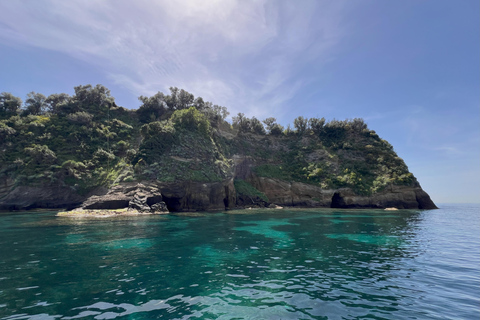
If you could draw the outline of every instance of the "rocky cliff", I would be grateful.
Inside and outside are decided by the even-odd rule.
[[[383,190],[371,195],[358,195],[351,188],[325,189],[311,184],[257,176],[253,171],[254,167],[250,159],[239,164],[236,171],[240,175],[218,182],[208,182],[204,183],[190,181],[172,182],[168,183],[155,181],[123,182],[110,188],[98,188],[89,194],[82,196],[75,192],[73,188],[49,187],[15,186],[4,181],[3,186],[0,190],[1,201],[0,210],[21,210],[37,208],[54,208],[113,209],[130,208],[143,212],[211,211],[231,209],[250,206],[267,207],[273,204],[281,206],[304,207],[361,208],[433,209],[437,208],[426,192],[417,184],[410,186],[402,186],[390,185]],[[246,182],[255,193],[244,192],[236,189],[234,182],[236,178]]]
[[[397,208],[432,209],[436,206],[389,143],[381,138],[360,119],[327,122],[323,119],[298,117],[294,122],[295,129],[284,128],[271,117],[262,121],[239,114],[230,123],[224,120],[228,113],[225,108],[214,105],[174,87],[169,95],[157,94],[151,98],[141,97],[143,104],[138,110],[129,110],[116,106],[107,88],[97,85],[75,87],[75,96],[66,95],[49,97],[50,112],[33,114],[30,109],[0,113],[0,210],[16,210],[38,208],[132,209],[151,212],[214,210],[223,210],[237,207],[278,205],[287,206],[356,208]]]

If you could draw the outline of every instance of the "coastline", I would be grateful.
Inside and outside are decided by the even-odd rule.
[[[60,217],[81,218],[88,217],[101,218],[105,218],[117,216],[128,216],[151,215],[158,215],[167,214],[170,212],[141,212],[137,210],[134,210],[126,208],[120,209],[77,209],[69,211],[62,211],[58,212],[55,216]]]
[[[60,211],[54,215],[58,217],[79,218],[106,218],[124,216],[135,216],[158,215],[178,214],[182,215],[201,214],[209,211],[189,211],[167,212],[141,212],[137,210],[125,208],[121,209],[77,209],[69,211]],[[423,210],[421,209],[400,209],[392,207],[388,208],[334,208],[320,207],[314,208],[306,206],[304,207],[300,206],[284,207],[279,206],[273,207],[240,207],[226,210],[224,211],[233,214],[240,212],[244,212],[260,210],[271,210],[278,211],[276,210],[307,209],[325,209],[348,210],[354,211],[369,210],[395,211],[404,210]],[[214,210],[215,212],[219,212],[219,210]]]

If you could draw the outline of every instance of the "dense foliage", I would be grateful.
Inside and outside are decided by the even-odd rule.
[[[389,184],[411,184],[417,182],[402,160],[394,152],[392,146],[367,127],[362,119],[340,121],[299,117],[293,121],[293,129],[289,126],[285,128],[270,117],[261,121],[255,117],[249,118],[240,113],[233,117],[231,125],[225,120],[229,114],[226,108],[215,105],[178,88],[170,88],[170,94],[158,93],[150,97],[140,96],[141,106],[136,110],[130,110],[117,106],[108,89],[101,85],[75,86],[73,96],[63,93],[47,96],[33,92],[27,94],[25,101],[6,92],[0,93],[0,179],[8,179],[22,185],[55,184],[73,188],[79,192],[86,192],[98,186],[145,179],[164,181],[192,180],[197,181],[219,181],[233,176],[233,156],[255,159],[254,172],[259,176],[309,183],[328,188],[350,187],[360,194],[370,194],[380,190]],[[235,184],[244,195],[261,197],[244,180],[237,180]]]

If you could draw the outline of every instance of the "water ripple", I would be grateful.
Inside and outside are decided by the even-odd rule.
[[[394,214],[385,215],[384,211],[311,210],[256,211],[247,215],[204,214],[193,217],[182,215],[143,219],[108,220],[68,223],[47,214],[7,216],[0,229],[0,320],[99,319],[132,319],[155,318],[178,319],[473,319],[480,318],[479,306],[480,260],[479,217],[473,209],[449,208],[430,212],[402,210]]]

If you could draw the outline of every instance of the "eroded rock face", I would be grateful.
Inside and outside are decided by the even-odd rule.
[[[422,189],[419,187],[414,189],[419,209],[438,209],[438,208],[431,199],[429,195]]]
[[[417,182],[409,186],[390,185],[380,192],[369,196],[361,196],[354,193],[354,191],[348,188],[343,188],[335,190],[325,190],[318,186],[303,183],[256,176],[253,169],[256,165],[255,160],[250,157],[238,157],[234,157],[236,166],[235,171],[236,178],[246,181],[258,190],[266,195],[270,203],[285,206],[318,207],[347,208],[387,208],[410,209],[436,209],[436,206],[425,191],[420,186]],[[253,201],[253,205],[262,206],[266,204],[265,201],[258,198],[247,201],[249,206]],[[326,155],[321,152],[317,152],[311,155],[313,160],[317,161]],[[245,206],[245,199],[240,198],[236,205]]]
[[[160,187],[162,191],[163,198],[170,212],[171,211],[199,211],[218,210],[233,209],[236,204],[236,193],[232,179],[221,182],[208,183],[192,182],[186,182],[171,184],[161,184]]]
[[[142,193],[136,193],[133,198],[133,199],[129,201],[128,206],[128,208],[136,210],[140,212],[149,212],[151,211],[151,207],[147,204],[147,195]]]
[[[16,187],[16,188],[12,185],[7,191],[6,187],[0,199],[0,210],[26,210],[36,208],[74,208],[81,204],[85,197],[77,194],[72,188],[50,186],[48,187],[22,186]]]
[[[89,197],[82,205],[82,209],[117,209],[128,208],[142,212],[152,212],[152,207],[155,206],[154,212],[158,212],[162,209],[166,208],[160,189],[154,183],[125,183],[113,187],[104,194],[96,195]]]
[[[142,182],[123,183],[109,189],[99,188],[89,197],[79,195],[72,189],[68,187],[37,187],[25,186],[15,187],[12,181],[3,181],[0,190],[0,210],[21,210],[37,208],[54,208],[115,209],[130,208],[140,212],[201,211],[232,209],[239,206],[254,206],[267,207],[271,205],[312,207],[353,208],[387,208],[410,209],[433,209],[437,208],[429,196],[418,184],[411,186],[389,186],[379,193],[369,196],[359,196],[350,189],[346,188],[335,190],[324,190],[317,186],[302,183],[262,177],[258,177],[250,170],[254,163],[250,162],[242,163],[236,173],[269,198],[268,203],[257,197],[237,197],[233,178],[220,182],[206,183],[187,181],[170,183]]]
[[[324,190],[319,187],[297,182],[290,182],[276,179],[261,177],[255,177],[250,179],[250,183],[257,189],[262,192],[267,196],[271,203],[277,204],[283,206],[323,207],[330,207],[331,201],[334,191],[332,190]]]
[[[437,208],[426,192],[422,190],[420,186],[402,186],[390,185],[382,191],[376,194],[369,196],[360,196],[355,194],[351,189],[345,188],[334,190],[325,190],[313,185],[296,182],[291,182],[275,179],[260,177],[250,177],[250,183],[257,189],[265,194],[272,203],[284,206],[319,207],[346,208],[388,208],[392,207],[400,209],[435,209]]]
[[[168,209],[165,203],[166,202],[161,201],[156,203],[151,206],[151,212],[159,213],[168,212]]]
[[[382,191],[376,194],[369,196],[359,196],[354,194],[352,190],[346,188],[335,191],[332,199],[331,208],[386,208],[409,209],[438,209],[428,195],[420,187],[400,186],[390,185]]]
[[[195,211],[222,210],[234,208],[236,203],[236,195],[232,179],[224,182],[212,183],[184,182],[174,183],[153,183],[149,182],[141,183],[126,183],[113,187],[104,194],[89,197],[82,205],[82,209],[113,209],[130,208],[142,212]]]

